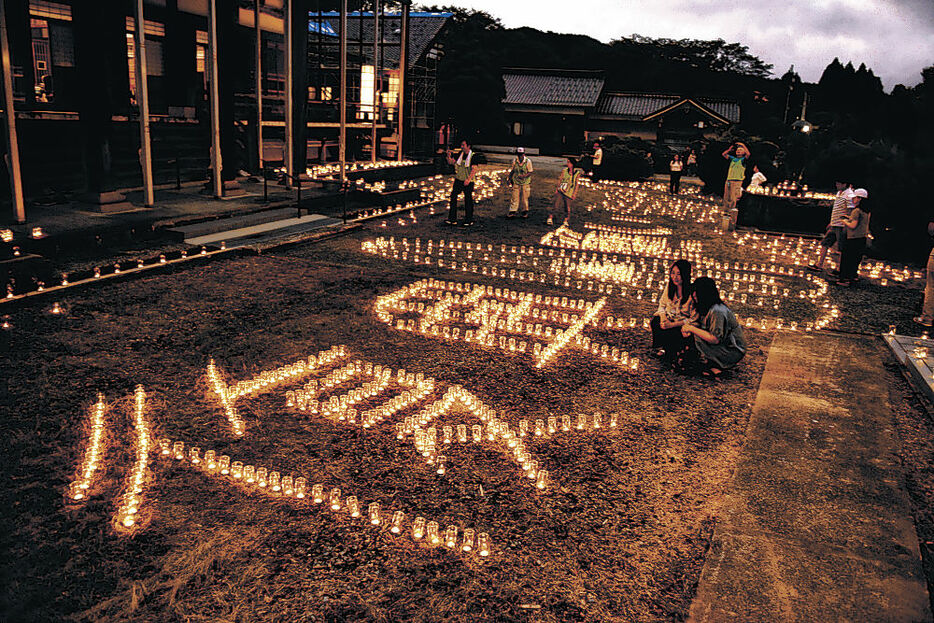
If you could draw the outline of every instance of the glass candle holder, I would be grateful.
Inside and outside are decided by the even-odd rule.
[[[349,515],[354,518],[357,518],[361,516],[358,500],[356,496],[348,496],[346,499],[346,504]]]
[[[381,524],[380,509],[380,504],[375,502],[369,505],[368,510],[368,515],[371,525],[377,526]]]
[[[440,544],[441,540],[439,534],[439,524],[435,521],[430,521],[427,525],[426,536],[426,540],[433,546]]]
[[[269,472],[268,483],[269,489],[274,492],[278,492],[281,491],[280,473],[276,471]]]
[[[602,426],[602,417],[600,413],[594,413],[593,416],[593,428],[596,429],[600,429]]]
[[[268,483],[268,473],[267,468],[263,467],[259,467],[256,471],[256,477],[257,485],[262,488],[267,487]]]
[[[160,452],[163,456],[167,456],[170,454],[171,440],[166,438],[162,438],[164,439],[160,439]]]
[[[75,501],[84,499],[85,495],[85,490],[82,483],[78,482],[72,482],[69,487],[68,497]]]
[[[256,481],[256,470],[255,466],[251,465],[246,465],[243,469],[243,480],[248,484],[254,484]]]
[[[535,422],[534,434],[536,437],[540,437],[544,435],[545,425],[544,420],[540,419],[536,419]]]
[[[206,450],[204,453],[204,465],[206,469],[211,470],[215,470],[217,467],[216,456],[216,452],[213,450]]]
[[[610,415],[609,428],[614,429],[618,427],[618,414],[614,413]]]
[[[307,480],[303,477],[296,477],[294,483],[295,498],[299,499],[304,499],[306,496]]]
[[[197,465],[201,463],[200,452],[200,447],[190,447],[188,451],[188,456],[189,460],[193,465]]]
[[[443,426],[443,444],[451,444],[453,440],[453,426]]]
[[[474,537],[475,533],[474,529],[466,529],[463,534],[463,538],[461,548],[465,552],[472,552],[474,545]]]
[[[451,549],[456,548],[457,540],[457,527],[453,525],[450,525],[446,528],[444,540],[445,546]]]
[[[396,511],[393,515],[391,523],[390,530],[393,534],[397,534],[401,533],[402,527],[405,517],[405,513],[401,511]]]
[[[426,521],[424,517],[416,517],[413,523],[413,530],[412,534],[414,539],[418,540],[422,538],[425,534],[426,525]]]
[[[467,430],[467,426],[462,424],[457,426],[457,434],[458,442],[462,443],[466,443],[468,439]]]
[[[579,413],[577,420],[577,427],[576,425],[577,430],[586,430],[587,416],[583,413]]]
[[[490,555],[490,542],[488,533],[480,533],[477,538],[477,548],[478,552],[481,557],[486,557]]]
[[[286,476],[281,479],[281,485],[284,495],[289,496],[294,495],[294,480],[292,476]]]
[[[562,415],[562,432],[569,432],[571,429],[571,419],[570,415]]]
[[[536,482],[536,487],[539,489],[545,489],[547,485],[548,481],[549,472],[546,470],[539,470],[537,475]]]
[[[173,444],[173,455],[175,459],[180,460],[185,458],[184,446],[184,442],[178,441]]]
[[[243,473],[243,463],[239,461],[234,461],[231,465],[230,469],[231,475],[236,481],[242,479]]]
[[[230,457],[226,455],[222,455],[218,460],[218,468],[219,472],[223,475],[229,474],[230,469]]]
[[[341,490],[338,488],[333,488],[330,493],[329,498],[329,505],[332,511],[339,511],[341,508]]]
[[[447,457],[444,455],[437,455],[437,467],[436,471],[438,475],[444,475],[446,472],[446,467]]]
[[[528,420],[522,419],[519,423],[519,437],[523,437],[527,436],[528,432],[529,424]]]
[[[473,441],[476,443],[480,443],[482,440],[482,430],[481,425],[472,425],[472,431]]]
[[[557,418],[552,416],[548,418],[548,432],[551,436],[557,432]]]
[[[322,503],[324,499],[323,494],[323,485],[319,484],[312,485],[312,499],[315,504]]]

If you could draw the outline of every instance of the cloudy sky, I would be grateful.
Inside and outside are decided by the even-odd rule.
[[[722,38],[729,42],[737,41],[748,46],[750,52],[774,66],[773,73],[780,77],[792,64],[805,81],[817,81],[826,65],[836,56],[845,64],[850,59],[856,67],[863,61],[879,76],[887,91],[899,83],[913,85],[921,81],[920,70],[934,64],[934,0],[779,0],[775,1],[685,0],[452,0],[451,4],[487,11],[501,20],[506,27],[530,26],[542,30],[586,34],[605,42],[635,33],[653,37],[710,39]]]

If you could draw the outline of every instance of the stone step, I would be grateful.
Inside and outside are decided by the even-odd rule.
[[[229,247],[255,243],[261,240],[265,241],[271,238],[294,236],[305,232],[340,223],[340,219],[331,218],[318,214],[305,215],[273,221],[269,221],[236,228],[212,232],[185,238],[186,243],[194,245],[212,244],[225,241]],[[294,214],[294,210],[289,211]]]

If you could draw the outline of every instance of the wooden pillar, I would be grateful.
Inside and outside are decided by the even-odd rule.
[[[346,158],[347,86],[347,0],[341,0],[340,14],[339,53],[340,77],[340,93],[339,138],[339,154],[340,176],[341,181],[346,181]]]
[[[380,93],[380,79],[381,75],[380,66],[380,15],[381,7],[380,0],[373,0],[373,27],[374,31],[373,44],[373,69],[374,73],[373,80],[373,113],[371,132],[371,160],[374,164],[378,159],[379,144],[378,141],[378,128],[381,106],[379,101]]]
[[[239,170],[244,167],[243,159],[245,154],[240,146],[243,142],[239,140],[240,131],[235,122],[235,95],[238,79],[245,84],[249,82],[241,78],[246,74],[244,70],[250,60],[249,50],[244,45],[244,37],[239,25],[239,3],[235,0],[217,0],[217,37],[218,45],[217,68],[218,72],[219,122],[221,158],[221,178],[224,182],[224,195],[229,196],[243,193],[236,180]]]
[[[16,113],[14,105],[12,79],[12,68],[6,14],[7,0],[0,0],[0,63],[2,70],[4,97],[4,109],[7,129],[6,136],[7,140],[6,161],[10,176],[11,196],[14,212],[14,216],[17,223],[24,223],[26,219],[22,186],[16,125]]]
[[[129,107],[129,83],[126,53],[125,3],[118,0],[98,0],[94,2],[82,2],[73,4],[73,17],[78,75],[82,88],[78,99],[79,117],[82,128],[87,179],[87,193],[81,198],[103,212],[123,211],[132,207],[121,194],[115,192],[112,171],[111,136],[112,114],[125,113]]]
[[[405,104],[408,56],[408,41],[409,13],[411,0],[402,0],[402,9],[400,35],[399,83],[398,104],[398,127],[396,157],[397,161],[403,160],[403,140],[405,123],[407,119],[405,113]]]
[[[255,56],[254,69],[255,73],[254,78],[256,117],[257,167],[258,172],[263,174],[264,163],[263,138],[263,114],[262,81],[263,74],[262,63],[262,32],[260,24],[260,0],[254,0]]]
[[[307,135],[308,68],[309,4],[308,0],[290,0],[289,5],[292,13],[290,23],[292,29],[290,41],[291,45],[290,53],[292,61],[291,80],[291,107],[292,141],[290,147],[293,175],[298,177],[304,175],[307,167]]]
[[[139,112],[140,149],[139,158],[143,181],[144,205],[151,208],[154,204],[154,196],[150,129],[147,64],[145,26],[143,0],[135,0],[136,81],[137,91],[136,96]]]

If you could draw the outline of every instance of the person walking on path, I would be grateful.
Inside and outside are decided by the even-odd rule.
[[[461,141],[461,153],[455,161],[449,149],[446,153],[448,164],[454,166],[455,176],[450,197],[450,204],[449,213],[446,223],[450,225],[457,225],[457,198],[462,192],[464,196],[464,226],[470,226],[474,225],[473,216],[473,199],[474,179],[476,171],[476,166],[472,164],[473,153],[467,139]]]
[[[553,203],[548,215],[547,224],[551,226],[554,222],[554,215],[560,212],[564,212],[564,217],[563,224],[567,225],[569,221],[571,210],[571,202],[576,198],[581,171],[574,168],[574,162],[571,157],[566,157],[566,166],[562,169],[554,196]]]
[[[846,237],[846,229],[843,223],[854,207],[852,185],[846,182],[836,180],[835,184],[837,192],[835,196],[830,218],[825,234],[820,243],[821,249],[817,262],[808,265],[808,270],[815,272],[822,270],[825,259],[830,249],[836,247],[837,251],[841,253]]]
[[[868,197],[868,192],[861,188],[853,191],[853,202],[856,206],[843,222],[846,229],[846,236],[841,252],[839,280],[835,283],[842,286],[849,286],[857,279],[859,267],[866,248],[866,243],[869,232],[869,223],[870,219],[869,208],[863,201]]]
[[[526,157],[524,147],[519,147],[507,176],[507,184],[512,187],[511,204],[506,218],[513,218],[518,214],[523,218],[528,218],[529,212],[529,198],[533,168],[531,161]],[[521,214],[519,210],[520,202],[522,207]]]
[[[669,190],[669,194],[679,194],[680,186],[680,179],[682,174],[683,164],[679,155],[675,154],[670,162],[669,167],[670,171]]]
[[[932,327],[934,324],[934,246],[932,248],[928,258],[926,269],[926,282],[923,299],[922,314],[913,319],[916,323],[926,327]],[[930,237],[934,237],[934,215],[932,215],[927,226],[927,232]]]
[[[742,328],[732,311],[725,305],[720,296],[714,280],[708,277],[700,277],[692,283],[692,298],[700,320],[698,325],[686,324],[681,327],[681,333],[686,338],[693,337],[695,352],[706,368],[701,373],[708,376],[719,376],[723,371],[736,365],[745,355],[747,348]]]
[[[591,177],[594,181],[598,181],[600,178],[600,173],[602,165],[603,151],[600,142],[595,142],[593,145],[594,149],[594,153],[592,157],[591,166]]]
[[[732,218],[732,211],[736,208],[736,204],[742,194],[742,183],[745,177],[746,164],[750,154],[749,150],[744,143],[734,142],[729,148],[722,153],[723,158],[729,160],[729,165],[724,190],[722,205],[724,213]]]

